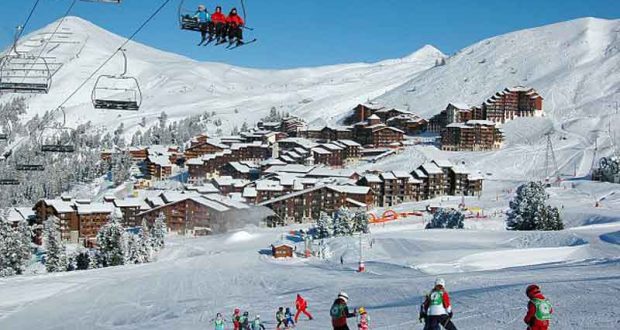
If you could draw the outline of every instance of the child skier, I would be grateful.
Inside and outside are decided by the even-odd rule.
[[[360,307],[358,310],[359,314],[358,321],[358,330],[369,330],[369,324],[370,320],[364,307]]]
[[[297,294],[296,303],[295,301],[296,311],[295,317],[294,319],[295,323],[297,323],[300,315],[301,313],[305,314],[311,321],[313,317],[307,310],[307,301],[299,294]]]
[[[295,327],[295,323],[293,319],[293,316],[291,312],[289,307],[287,307],[285,311],[285,324],[286,328],[293,328]]]
[[[333,330],[349,330],[347,323],[347,318],[356,317],[356,312],[350,313],[347,305],[349,297],[345,292],[340,292],[337,297],[330,309],[330,314],[332,321]]]
[[[224,330],[225,320],[222,315],[221,313],[217,313],[216,318],[212,320],[211,320],[215,326],[215,329],[213,330]]]
[[[239,325],[241,330],[250,330],[249,319],[249,312],[245,311],[242,316],[239,317]]]
[[[450,303],[450,298],[448,293],[445,289],[445,280],[441,278],[437,278],[435,282],[435,286],[424,302],[424,309],[426,312],[428,319],[426,326],[430,329],[439,329],[439,324],[447,330],[455,330],[457,329],[451,320],[453,315],[452,311],[452,307]]]
[[[528,330],[548,330],[550,321],[552,317],[553,309],[551,304],[542,294],[539,285],[533,284],[526,288],[526,295],[530,300],[528,303],[528,311],[523,321],[528,325]]]
[[[252,321],[251,326],[251,330],[265,330],[265,326],[262,323],[260,319],[260,315],[256,315],[254,320]]]
[[[284,309],[283,307],[279,307],[278,311],[276,313],[276,318],[277,324],[276,329],[281,330],[279,329],[283,329],[281,327],[285,326],[285,318]]]
[[[235,308],[232,318],[233,326],[234,330],[240,330],[240,319],[241,315],[240,310],[239,308]]]

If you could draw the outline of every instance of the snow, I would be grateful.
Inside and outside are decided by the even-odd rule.
[[[254,236],[246,231],[238,231],[230,236],[225,242],[228,244],[250,241],[254,238]]]

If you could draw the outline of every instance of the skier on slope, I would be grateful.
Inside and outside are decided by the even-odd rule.
[[[333,330],[350,330],[347,324],[347,318],[355,317],[356,315],[355,311],[351,313],[348,308],[347,304],[349,299],[348,295],[344,292],[340,292],[337,297],[332,306],[330,310],[330,314],[332,321]]]
[[[299,294],[297,294],[295,305],[296,309],[296,312],[294,320],[297,323],[300,315],[301,313],[305,314],[311,321],[313,317],[307,310],[307,301]]]
[[[249,317],[249,312],[245,311],[242,316],[239,317],[239,321],[240,329],[243,330],[250,330]]]
[[[528,311],[523,321],[528,325],[528,330],[546,330],[549,328],[549,324],[552,317],[553,309],[551,304],[542,294],[539,285],[533,284],[526,288],[526,295],[530,300],[528,303]]]
[[[253,330],[265,330],[265,326],[262,323],[260,319],[260,315],[256,315],[254,320],[252,321],[250,329]]]
[[[294,323],[292,312],[291,312],[289,307],[287,307],[285,311],[285,324],[286,328],[294,328],[295,326],[295,321]]]
[[[425,307],[425,303],[428,298],[429,300],[429,295],[427,294],[425,294],[424,301],[420,304],[419,313],[419,319],[420,323],[424,323],[424,330],[429,330],[428,326],[429,324],[428,319],[427,310]]]
[[[279,307],[278,311],[276,313],[276,318],[277,324],[276,329],[282,329],[281,327],[285,326],[285,318],[284,309],[283,307]]]
[[[201,4],[202,5],[199,5],[197,10],[194,16],[194,20],[195,19],[198,21],[202,39],[200,43],[202,43],[206,41],[206,37],[208,30],[208,26],[210,23],[210,15],[205,6]]]
[[[240,322],[241,313],[239,308],[235,308],[231,320],[232,318],[233,326],[234,330],[240,330]]]
[[[358,330],[369,330],[370,319],[364,307],[360,307],[358,310],[359,314],[358,319],[357,325],[358,323]]]
[[[214,330],[224,330],[225,320],[222,315],[221,313],[217,313],[216,318],[211,320],[212,323],[214,324],[215,328]]]
[[[448,293],[445,289],[445,280],[441,278],[437,278],[435,282],[435,286],[426,299],[424,303],[424,309],[428,317],[427,327],[431,330],[438,330],[440,325],[444,327],[447,330],[455,330],[457,329],[451,320],[453,315],[452,311],[452,307],[450,303],[450,298]]]
[[[238,46],[243,44],[243,33],[242,29],[245,23],[243,19],[237,13],[237,9],[233,7],[228,16],[227,21],[228,35],[229,39],[229,43],[234,43],[235,41]]]

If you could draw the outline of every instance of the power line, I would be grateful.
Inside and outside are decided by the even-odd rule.
[[[171,0],[166,0],[145,20],[133,34],[128,38],[93,72],[56,108],[56,110],[60,109],[74,96],[106,65],[114,58],[116,54],[124,48],[129,42],[133,40],[138,33],[154,18],[158,15]]]

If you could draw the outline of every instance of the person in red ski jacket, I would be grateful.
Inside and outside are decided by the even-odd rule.
[[[528,310],[526,316],[524,317],[524,321],[528,326],[527,330],[548,330],[550,321],[552,317],[553,311],[552,305],[550,303],[543,295],[539,286],[534,283],[526,288],[526,294],[529,299],[528,306]]]
[[[232,321],[234,329],[235,330],[240,330],[241,324],[240,326],[240,321],[241,313],[239,308],[235,308],[232,317]]]
[[[311,321],[313,317],[307,310],[307,301],[299,294],[297,294],[295,305],[297,310],[294,319],[295,323],[297,323],[300,315],[301,313],[305,314]]]
[[[214,13],[211,16],[211,20],[209,24],[209,31],[210,35],[217,37],[217,41],[225,42],[227,33],[226,29],[227,23],[227,16],[222,13],[222,6],[217,6]]]
[[[236,8],[232,8],[229,14],[227,19],[227,23],[229,42],[234,43],[236,40],[237,44],[243,44],[243,33],[242,28],[245,24],[245,23],[242,17],[238,15]]]
[[[423,308],[427,317],[427,322],[426,326],[430,329],[439,329],[439,325],[440,325],[447,330],[457,330],[456,326],[451,321],[453,315],[450,301],[450,297],[448,293],[445,289],[445,280],[442,278],[437,278],[435,282],[435,286],[428,296],[426,296],[423,306]]]

